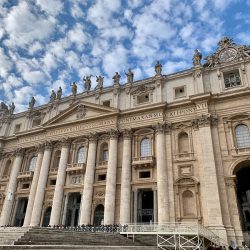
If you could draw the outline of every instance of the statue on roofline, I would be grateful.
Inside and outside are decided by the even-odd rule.
[[[162,71],[162,66],[158,60],[155,66],[155,69],[156,75],[161,75]]]
[[[76,96],[77,92],[77,85],[74,81],[71,85],[71,89],[73,96]]]
[[[56,94],[54,90],[52,90],[51,93],[50,98],[50,102],[52,102],[56,100]]]
[[[121,77],[118,72],[116,72],[112,79],[114,80],[114,84],[117,85],[121,84],[120,83],[120,79]]]
[[[29,109],[33,109],[36,101],[33,95],[29,103]]]
[[[99,76],[96,76],[96,80],[97,84],[95,88],[95,90],[100,89],[104,88],[103,87],[104,76],[103,78],[100,74]]]
[[[61,86],[60,86],[57,92],[57,97],[55,97],[59,100],[61,100],[62,94],[62,90]]]
[[[15,105],[13,101],[9,106],[9,114],[11,114],[12,115],[15,109]]]
[[[86,75],[86,77],[85,75],[83,79],[84,83],[84,90],[88,92],[91,88],[91,79],[92,75]]]
[[[194,50],[193,61],[193,66],[200,66],[201,64],[202,55],[200,51],[197,49]]]
[[[133,83],[134,74],[130,68],[129,67],[127,74],[125,71],[125,73],[127,77],[127,83]]]

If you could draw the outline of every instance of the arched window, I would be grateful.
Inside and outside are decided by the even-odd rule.
[[[54,157],[54,161],[53,168],[58,169],[60,160],[61,151],[59,149],[57,152],[56,150]]]
[[[37,158],[36,156],[35,156],[31,158],[29,163],[28,170],[29,171],[30,171],[34,172]]]
[[[77,152],[76,163],[83,163],[85,162],[86,152],[86,148],[84,147],[80,147]]]
[[[187,190],[182,193],[183,215],[184,216],[196,216],[196,205],[195,198],[192,191],[188,190]]]
[[[8,159],[5,165],[4,171],[3,172],[3,176],[8,176],[10,173],[11,164],[11,160],[9,159]]]
[[[151,156],[151,143],[149,138],[145,138],[141,140],[140,149],[140,156],[142,157]]]
[[[189,145],[188,134],[184,132],[183,132],[179,134],[178,139],[178,145],[179,153],[188,153],[189,151]]]
[[[109,154],[108,149],[108,144],[107,143],[103,143],[101,146],[100,155],[100,160],[103,161],[108,161],[108,152]]]
[[[239,124],[241,125],[236,126],[235,131],[237,146],[239,148],[245,148],[250,147],[250,137],[249,130],[247,126],[243,124]]]

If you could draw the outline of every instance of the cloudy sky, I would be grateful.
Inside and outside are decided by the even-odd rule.
[[[198,48],[204,56],[214,51],[220,38],[224,36],[231,36],[236,43],[250,45],[250,0],[93,0],[0,0],[0,100],[8,104],[13,101],[16,105],[16,112],[26,110],[31,96],[35,96],[37,101],[36,105],[47,103],[52,89],[57,90],[60,85],[63,89],[63,96],[70,95],[70,83],[77,81],[79,93],[83,88],[82,77],[87,74],[104,76],[104,86],[112,85],[112,77],[116,71],[120,72],[124,84],[124,73],[128,68],[132,68],[135,74],[135,81],[153,75],[155,62],[159,59],[163,66],[163,73],[167,74],[192,67],[192,58],[193,50]],[[92,88],[96,84],[94,76],[92,82]]]

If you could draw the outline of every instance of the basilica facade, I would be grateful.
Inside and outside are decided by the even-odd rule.
[[[216,51],[203,59],[206,63],[202,64],[202,54],[197,49],[193,54],[193,68],[165,76],[159,61],[155,66],[155,76],[134,82],[132,70],[127,71],[127,83],[121,83],[119,72],[115,74],[110,87],[103,87],[103,76],[96,76],[97,86],[91,89],[91,76],[84,77],[85,89],[84,93],[77,93],[77,83],[72,83],[72,95],[63,97],[62,90],[52,91],[49,103],[37,107],[33,97],[26,112],[14,113],[14,104],[8,106],[1,102],[0,117],[0,225],[22,226],[27,227],[55,225],[75,226],[84,224],[145,223],[198,222],[209,228],[226,240],[236,240],[239,244],[246,239],[250,228],[250,87],[250,47],[235,44],[230,38],[225,37],[219,43]]]

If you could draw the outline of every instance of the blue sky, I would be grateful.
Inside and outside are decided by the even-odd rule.
[[[70,94],[70,84],[75,80],[78,84],[78,93],[83,90],[82,77],[87,74],[104,76],[104,86],[112,85],[112,77],[117,70],[122,77],[121,83],[125,82],[124,71],[131,67],[134,72],[136,81],[154,74],[154,66],[157,60],[160,60],[163,66],[163,73],[167,74],[192,67],[192,57],[194,49],[199,49],[204,56],[214,51],[220,38],[227,36],[232,37],[236,43],[250,45],[250,0],[129,0],[125,1],[115,0],[64,0],[0,0],[0,100],[8,104],[13,101],[16,105],[16,113],[27,109],[29,100],[34,95],[37,101],[36,106],[47,103],[52,89],[57,90],[60,85],[63,89],[63,97]],[[92,88],[96,86],[95,77],[92,77]]]

